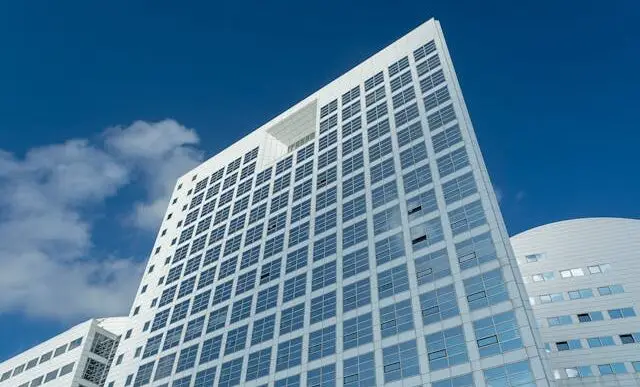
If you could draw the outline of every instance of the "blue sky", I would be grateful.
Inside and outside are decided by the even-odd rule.
[[[92,314],[126,312],[142,264],[153,242],[157,213],[164,210],[166,193],[179,172],[209,157],[431,17],[440,20],[493,182],[500,194],[502,211],[511,234],[560,219],[590,216],[639,217],[640,188],[637,153],[640,51],[637,2],[491,2],[369,1],[294,3],[255,2],[243,3],[144,1],[85,2],[5,1],[0,6],[0,224],[0,263],[4,269],[0,282],[0,361],[25,349]],[[151,138],[156,146],[149,150],[135,146]],[[92,296],[77,300],[79,292]]]

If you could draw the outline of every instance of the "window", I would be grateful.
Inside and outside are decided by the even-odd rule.
[[[436,51],[436,47],[435,42],[433,39],[426,44],[415,50],[414,51],[413,53],[415,61],[418,62],[431,54]]]
[[[233,284],[233,279],[231,281],[221,284],[216,287],[212,303],[212,306],[223,302],[229,299],[231,295],[231,292]]]
[[[336,260],[313,269],[312,278],[312,291],[314,291],[330,285],[336,283]]]
[[[547,318],[547,320],[549,327],[555,326],[566,325],[572,324],[572,321],[571,316],[567,315],[563,315],[561,316],[556,316]]]
[[[369,158],[370,164],[377,160],[391,154],[393,149],[392,148],[391,137],[387,137],[382,140],[375,143],[369,147]]]
[[[252,204],[256,204],[267,198],[269,193],[269,186],[265,186],[261,188],[254,191],[252,200]],[[259,214],[266,210],[266,202],[260,206],[253,208],[250,213],[250,220],[249,218],[250,223],[260,218],[256,218]]]
[[[255,321],[253,327],[251,345],[255,345],[272,339],[274,334],[275,322],[275,314]]]
[[[407,103],[412,102],[415,98],[415,92],[413,87],[409,87],[411,88],[404,89],[393,95],[392,100],[394,109],[396,109]],[[397,126],[399,124],[396,122]]]
[[[134,386],[141,386],[149,383],[151,379],[151,375],[153,370],[154,365],[154,361],[141,365],[138,369],[137,375],[135,379]]]
[[[425,93],[446,81],[443,73],[442,68],[432,74],[423,78],[420,82],[420,87],[422,92]],[[428,61],[420,63],[417,67],[418,72],[420,77],[421,76],[434,69],[440,65],[440,62],[437,55],[432,57]]]
[[[273,188],[272,193],[274,194],[288,187],[289,187],[291,174],[292,173],[288,172],[275,180],[273,184]]]
[[[320,138],[319,138],[318,142],[319,146],[318,150],[321,151],[337,143],[337,131],[335,130],[328,134]],[[337,123],[337,120],[333,120],[333,123]],[[328,125],[328,121],[329,120],[325,121]],[[321,133],[323,132],[321,128]]]
[[[377,164],[371,166],[370,171],[371,180],[371,184],[377,183],[395,174],[394,163],[393,157],[383,161]]]
[[[325,294],[316,297],[311,300],[310,325],[315,323],[336,316],[336,292],[332,290],[332,292]]]
[[[336,253],[337,243],[336,234],[332,234],[314,242],[313,255],[313,262],[318,261],[328,257]]]
[[[304,223],[290,229],[289,234],[289,240],[288,244],[290,248],[298,244],[309,240],[309,222]]]
[[[360,95],[360,91],[359,86],[354,87],[354,88],[347,92],[342,95],[342,104],[343,106],[351,102],[356,100]]]
[[[311,370],[309,370],[307,374],[307,386],[325,386],[327,387],[336,386],[336,373],[335,364],[330,364]]]
[[[343,310],[345,313],[349,311],[371,303],[371,294],[369,277],[349,285],[343,286]]]
[[[451,97],[448,90],[446,84],[444,86],[430,93],[424,97],[425,110],[428,111],[437,107],[451,100]]]
[[[401,257],[405,255],[404,246],[403,236],[402,231],[398,233],[393,235],[386,238],[380,240],[375,243],[375,247],[376,261],[378,265],[388,262]]]
[[[198,344],[185,348],[181,350],[180,355],[176,369],[176,373],[189,369],[194,367],[197,355],[198,349]],[[171,370],[169,370],[170,375]]]
[[[503,302],[509,299],[505,282],[500,269],[496,269],[464,280],[465,291],[470,310],[474,310]]]
[[[342,129],[342,134],[343,138],[345,138],[361,130],[362,128],[362,118],[359,116],[348,122],[343,124]]]
[[[253,295],[244,298],[240,300],[234,302],[231,314],[230,324],[240,321],[250,316],[252,307]]]
[[[300,387],[300,375],[294,375],[282,379],[276,380],[274,384],[274,387]]]
[[[469,360],[462,326],[458,326],[424,336],[428,353],[429,369],[432,371],[451,367],[458,364],[467,363]]]
[[[246,231],[245,240],[245,246],[247,246],[257,241],[262,239],[262,237],[264,225],[263,223],[260,224],[255,226],[251,228]]]
[[[488,386],[495,386],[514,387],[531,385],[535,385],[535,379],[530,368],[529,362],[527,360],[519,362],[513,363],[484,370],[484,376]]]
[[[302,180],[307,177],[312,175],[314,166],[313,160],[310,161],[297,167],[295,173],[295,181],[297,182]]]
[[[384,338],[414,329],[412,309],[410,300],[406,300],[390,305],[386,307],[380,308],[380,327],[382,338]]]
[[[346,198],[350,196],[363,190],[364,188],[364,173],[359,173],[344,181],[342,186],[343,194],[343,198]],[[393,165],[390,166],[393,167]]]
[[[283,233],[266,241],[263,255],[263,259],[267,259],[278,253],[282,252],[284,241],[284,235]]]
[[[373,215],[373,223],[374,235],[378,235],[385,232],[390,231],[400,226],[401,226],[401,220],[400,209],[399,204],[379,212]]]
[[[320,122],[320,134],[323,134],[337,126],[337,114],[336,116],[335,114],[330,117]],[[324,149],[322,139],[321,140],[319,150],[320,150]],[[332,134],[336,134],[335,130]]]
[[[199,294],[194,297],[193,305],[191,311],[191,315],[195,314],[208,308],[210,298],[211,294],[211,290],[208,290],[204,292]]]
[[[410,71],[405,72],[399,76],[391,80],[390,85],[391,83],[391,88],[392,92],[394,92],[405,86],[409,85],[412,81],[411,75]]]
[[[346,222],[365,213],[366,211],[366,199],[364,195],[358,197],[347,201],[343,203],[343,222]]]
[[[302,352],[302,337],[298,337],[288,341],[279,343],[277,353],[276,372],[296,366],[301,364]]]
[[[568,295],[571,300],[578,299],[590,298],[594,296],[592,290],[588,288],[584,288],[586,289],[580,289],[572,291],[568,291]]]
[[[336,326],[332,325],[315,331],[309,334],[309,338],[308,361],[312,361],[336,353]]]
[[[318,169],[320,170],[324,168],[329,165],[333,164],[337,159],[337,147],[335,147],[323,153],[318,156]]]
[[[351,173],[360,169],[364,167],[364,160],[363,153],[361,152],[349,158],[344,160],[342,164],[342,170],[343,176],[349,175]]]
[[[373,341],[372,322],[372,313],[368,313],[343,321],[343,349],[345,350],[369,343]]]
[[[384,184],[377,188],[372,191],[372,201],[374,209],[390,202],[398,198],[398,194],[397,187],[395,181],[391,181]]]
[[[640,372],[640,361],[632,361],[632,366],[636,373]]]
[[[285,271],[288,273],[295,271],[306,266],[308,262],[308,245],[292,252],[287,255],[286,263],[286,267]]]
[[[238,259],[238,257],[234,257],[222,262],[220,265],[220,270],[218,275],[218,279],[220,280],[225,278],[235,273]],[[227,244],[229,243],[228,241]]]
[[[375,372],[375,367],[374,352],[364,354],[343,360],[343,387],[367,387],[376,385]]]
[[[367,228],[367,219],[362,220],[344,228],[343,231],[343,249],[346,249],[357,244],[366,240],[368,235]]]
[[[288,213],[284,212],[282,213],[274,216],[269,219],[268,224],[267,231],[267,235],[270,235],[283,229],[285,229],[284,228],[286,224],[287,214]]]
[[[453,285],[448,285],[420,295],[420,303],[422,311],[423,323],[426,325],[439,321],[445,320],[452,317],[459,315],[459,310],[457,302],[457,297]]]
[[[251,353],[248,358],[248,361],[245,381],[253,380],[269,374],[270,365],[271,357],[271,347]]]
[[[554,277],[554,272],[543,272],[545,273],[540,273],[532,275],[531,279],[532,277],[533,282],[539,282],[553,280],[555,276]]]
[[[446,249],[443,249],[415,258],[416,275],[419,286],[421,285],[432,282],[438,279],[451,275],[451,272],[448,255]]]
[[[244,349],[245,348],[248,325],[246,325],[232,330],[227,333],[227,336],[224,355],[227,355]]]
[[[171,318],[171,323],[173,323],[181,320],[185,318],[187,314],[190,304],[190,300],[186,300],[186,301],[180,303],[175,306],[174,305],[173,312]]]
[[[158,353],[162,339],[162,334],[148,338],[147,341],[142,357],[143,359],[156,354]]]
[[[382,272],[378,273],[378,296],[380,300],[408,290],[409,286],[406,264],[400,265]]]
[[[579,323],[583,323],[595,321],[600,321],[604,319],[602,312],[596,311],[594,312],[582,313],[577,315]]]
[[[560,273],[561,278],[568,278],[572,277],[585,276],[584,272],[582,268],[575,268],[573,269],[561,270]]]
[[[226,225],[223,225],[219,227],[212,230],[210,234],[209,243],[210,244],[223,240],[225,235]]]
[[[281,269],[281,259],[277,259],[263,265],[261,269],[260,276],[260,284],[264,284],[269,282],[275,279],[279,278]]]
[[[62,367],[61,367],[60,371],[59,376],[60,377],[69,373],[73,370],[74,363],[69,363]]]
[[[239,295],[254,288],[255,286],[256,270],[252,270],[240,276],[237,281],[235,295]]]
[[[332,187],[323,192],[319,193],[316,198],[316,211],[319,211],[332,205],[336,203],[337,199],[337,191],[336,187]]]
[[[522,341],[518,327],[518,324],[513,311],[509,311],[478,320],[473,322],[476,341],[481,357],[486,357],[515,350],[523,347]]]
[[[402,110],[395,112],[395,117],[396,125],[399,127],[411,121],[419,116],[419,112],[418,108],[417,103],[413,103]],[[410,93],[413,94],[413,91]]]
[[[590,274],[600,274],[605,273],[609,271],[611,267],[610,264],[602,264],[598,265],[588,266],[588,271],[589,269]]]
[[[228,234],[231,235],[236,232],[243,229],[245,227],[246,215],[247,214],[245,214],[232,219],[229,223],[229,227]]]
[[[412,227],[410,230],[412,246],[413,251],[429,247],[443,240],[444,238],[441,222],[439,217],[437,217]]]
[[[258,262],[260,255],[260,246],[257,246],[243,252],[240,267],[241,270],[250,267],[254,265]]]
[[[428,164],[418,167],[412,171],[404,174],[403,179],[404,189],[407,195],[408,194],[428,185],[432,182],[432,177],[430,168]]]
[[[368,137],[370,142],[382,137],[388,133],[390,133],[390,128],[389,121],[385,119],[371,126],[367,129]],[[383,92],[384,90],[382,87],[381,89]]]
[[[228,387],[232,386],[239,385],[242,372],[244,358],[242,357],[232,360],[226,362],[221,365],[219,381],[217,387]],[[212,386],[213,380],[207,386]]]
[[[409,221],[412,221],[432,212],[437,210],[438,208],[434,190],[430,190],[407,200],[407,209],[409,217]]]
[[[470,231],[474,228],[483,225],[487,223],[481,202],[479,200],[463,206],[455,210],[449,211],[449,219],[451,224],[451,228],[454,236],[467,231]]]
[[[579,339],[572,339],[574,340],[570,340],[557,342],[555,344],[558,351],[564,351],[578,349],[582,348],[581,344]]]
[[[624,363],[612,363],[608,364],[604,364],[598,365],[598,370],[599,368],[600,375],[619,374],[622,374],[627,373],[626,367],[625,367]]]
[[[362,272],[369,270],[369,262],[368,249],[369,248],[365,247],[354,252],[348,254],[343,257],[342,268],[343,266],[343,280]]]
[[[608,286],[598,287],[597,289],[599,294],[602,296],[615,294],[624,293],[624,289],[622,285],[610,285]]]
[[[420,374],[420,370],[416,344],[415,340],[409,340],[409,341],[383,348],[384,379],[386,384],[387,383]]]
[[[301,296],[305,294],[306,290],[306,279],[307,273],[303,273],[299,275],[289,279],[285,282],[284,286],[283,299],[283,303],[287,302]]]
[[[458,376],[450,378],[432,382],[431,386],[434,387],[475,387],[475,385],[472,374],[466,374],[464,375]]]
[[[193,387],[205,387],[212,386],[215,379],[216,367],[212,367],[207,369],[200,371],[196,374],[194,383]]]
[[[550,303],[554,302],[563,301],[564,299],[562,293],[552,293],[548,294],[544,294],[539,296],[541,304],[542,303]]]
[[[611,319],[620,319],[625,318],[634,317],[637,315],[632,307],[628,307],[624,308],[612,309],[608,310],[608,313]],[[593,312],[589,314],[592,314],[597,312]]]
[[[611,336],[601,336],[599,337],[595,337],[587,338],[587,342],[589,347],[592,348],[596,348],[606,346],[612,346],[616,344]]]
[[[256,314],[270,309],[276,307],[278,299],[279,285],[276,285],[269,288],[261,290],[258,294],[256,304],[255,312]]]
[[[376,86],[380,85],[384,82],[384,78],[383,73],[382,71],[367,79],[364,84],[365,88],[365,91],[368,91]]]
[[[294,331],[300,329],[304,326],[305,305],[304,302],[294,306],[283,310],[281,314],[280,325],[280,335]]]
[[[463,270],[472,267],[497,259],[496,251],[491,236],[490,232],[486,232],[455,244],[456,252],[460,267]]]
[[[161,350],[165,351],[178,345],[180,341],[182,334],[183,328],[183,324],[167,331],[167,332],[163,346]]]

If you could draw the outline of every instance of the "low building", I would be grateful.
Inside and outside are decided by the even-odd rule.
[[[120,336],[126,325],[127,317],[117,317],[113,318],[92,319],[77,325],[62,333],[0,364],[0,387],[36,387],[42,385],[48,387],[100,387],[104,385],[105,379],[117,348]]]
[[[640,220],[608,218],[587,218],[558,222],[537,227],[514,236],[511,240],[539,328],[549,356],[553,372],[559,386],[640,386],[640,380],[640,273]]]

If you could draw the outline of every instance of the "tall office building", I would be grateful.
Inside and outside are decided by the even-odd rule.
[[[120,336],[124,331],[128,317],[123,317],[92,319],[77,325],[58,335],[5,361],[0,364],[0,387],[101,387],[105,385],[105,381],[118,344]]]
[[[346,386],[549,386],[551,379],[521,278],[452,65],[439,23],[432,19],[178,179],[131,312],[132,323],[121,344],[107,386]]]
[[[640,386],[640,320],[638,316],[640,301],[640,220],[608,218],[589,218],[558,222],[534,228],[510,238],[521,268],[534,312],[549,354],[554,376],[560,386]]]

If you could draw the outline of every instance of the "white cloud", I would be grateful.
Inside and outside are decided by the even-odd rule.
[[[64,143],[31,149],[21,158],[0,149],[0,269],[0,313],[8,311],[20,312],[32,317],[42,317],[66,321],[93,316],[105,316],[125,313],[129,308],[145,262],[139,259],[94,255],[91,220],[102,207],[106,199],[116,195],[123,186],[140,180],[145,188],[146,200],[131,205],[135,212],[136,225],[149,229],[157,227],[175,180],[201,158],[201,154],[192,147],[199,142],[196,133],[171,120],[155,123],[137,122],[130,126],[107,129],[100,138],[105,143],[95,144],[83,139],[70,140]]]
[[[515,198],[516,202],[521,202],[526,196],[526,192],[521,190],[517,192]]]
[[[501,189],[499,187],[495,186],[493,187],[496,198],[499,204],[500,202],[501,204],[503,197],[503,193]]]
[[[175,184],[177,178],[200,163],[203,157],[203,153],[192,147],[200,141],[194,130],[188,129],[173,120],[166,120],[156,123],[150,123],[138,121],[126,128],[118,127],[111,128],[105,131],[105,140],[107,147],[127,163],[135,165],[143,176],[148,194],[146,200],[135,203],[133,216],[129,219],[138,227],[147,230],[155,231],[159,225],[167,207],[167,203]]]

